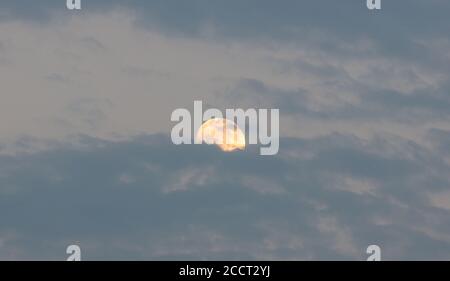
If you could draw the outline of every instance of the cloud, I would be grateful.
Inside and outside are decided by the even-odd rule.
[[[16,238],[5,239],[2,245],[17,254],[14,258],[64,259],[64,245],[79,240],[87,259],[252,259],[364,259],[366,246],[373,243],[381,245],[385,259],[448,259],[444,250],[437,252],[414,247],[422,243],[448,250],[448,210],[438,202],[429,200],[430,192],[438,192],[440,184],[450,184],[446,174],[432,172],[449,169],[434,152],[418,145],[405,149],[405,145],[398,145],[401,140],[389,141],[373,140],[368,142],[357,138],[340,135],[330,135],[312,140],[302,139],[283,139],[280,154],[266,161],[255,150],[226,154],[214,147],[198,145],[175,146],[170,144],[165,136],[143,136],[129,141],[115,142],[91,139],[79,141],[88,144],[83,147],[67,145],[57,149],[0,158],[2,195],[0,201],[0,211],[3,215],[0,234],[13,230]],[[307,158],[291,153],[291,149],[311,152]]]
[[[430,196],[431,204],[436,207],[439,208],[450,210],[450,193],[449,191],[445,191],[443,192],[435,193]]]
[[[185,168],[180,171],[174,173],[173,178],[168,185],[164,186],[163,191],[166,192],[172,192],[187,191],[191,188],[204,187],[214,184],[217,174],[212,168],[208,166],[204,166],[196,165],[196,167],[191,167]]]
[[[371,244],[381,245],[383,259],[448,259],[450,236],[448,198],[450,157],[449,44],[448,1],[390,1],[375,15],[354,1],[188,1],[83,1],[83,11],[76,14],[65,10],[63,1],[35,1],[17,0],[0,3],[0,95],[0,259],[64,259],[66,245],[79,242],[87,259],[366,259],[365,248]],[[281,140],[279,155],[262,158],[251,145],[245,152],[227,154],[209,146],[173,146],[167,136],[171,129],[170,114],[176,108],[192,108],[195,98],[215,108],[280,108]]]

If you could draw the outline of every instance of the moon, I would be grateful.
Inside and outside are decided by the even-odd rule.
[[[230,152],[236,150],[244,150],[246,145],[244,133],[241,130],[235,123],[227,119],[221,118],[212,118],[212,119],[205,121],[200,127],[197,132],[196,137],[197,140],[208,144],[213,144],[217,145],[220,149],[226,152]]]

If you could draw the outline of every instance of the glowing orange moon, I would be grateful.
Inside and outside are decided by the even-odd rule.
[[[244,133],[241,130],[235,123],[227,119],[219,118],[214,118],[204,122],[197,132],[196,137],[197,140],[208,144],[213,144],[217,145],[220,149],[227,152],[237,150],[244,150],[246,145]]]

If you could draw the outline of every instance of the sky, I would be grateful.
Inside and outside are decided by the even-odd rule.
[[[366,260],[366,247],[373,244],[380,246],[383,260],[450,260],[450,38],[450,2],[446,0],[382,0],[382,10],[370,11],[363,0],[256,0],[236,1],[202,0],[82,1],[82,11],[68,11],[64,0],[2,0],[0,9],[0,260],[65,260],[67,245],[78,244],[86,260]],[[172,128],[171,113],[178,108],[193,109],[194,100],[201,100],[206,108],[275,108],[280,110],[280,145],[278,155],[260,156],[258,145],[250,145],[243,151],[227,153],[209,145],[174,145],[170,138]]]

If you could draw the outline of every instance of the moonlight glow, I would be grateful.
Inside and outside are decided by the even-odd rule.
[[[229,120],[221,118],[215,118],[204,122],[197,132],[196,136],[197,140],[200,140],[205,143],[210,144],[215,144],[224,151],[233,151],[238,149],[240,150],[244,150],[246,144],[245,141],[245,135],[235,123]]]

